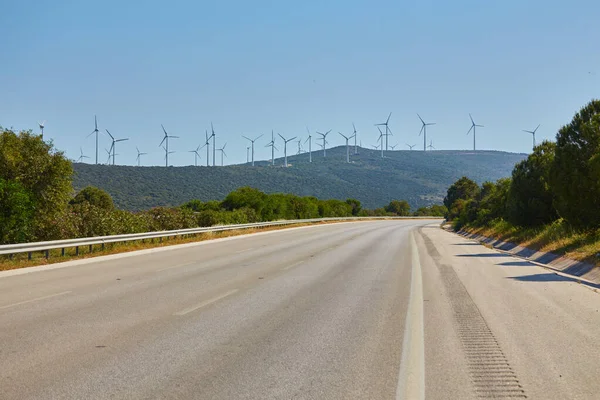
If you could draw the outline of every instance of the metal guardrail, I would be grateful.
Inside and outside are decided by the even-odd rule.
[[[60,240],[0,245],[0,255],[11,255],[22,253],[27,253],[30,260],[32,252],[45,252],[45,257],[49,259],[49,250],[61,249],[61,255],[65,255],[65,248],[75,248],[78,256],[80,247],[88,246],[91,252],[94,245],[100,245],[104,249],[105,244],[123,242],[159,239],[160,242],[164,238],[201,234],[202,233],[244,229],[256,228],[304,223],[310,223],[336,221],[369,220],[376,219],[439,219],[435,217],[340,217],[338,218],[325,218],[275,221],[232,225],[211,226],[168,231],[147,232],[141,233],[105,236]]]

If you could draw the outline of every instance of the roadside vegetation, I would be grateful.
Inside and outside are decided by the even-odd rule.
[[[449,211],[446,215],[455,230],[465,230],[523,245],[535,249],[552,252],[600,266],[600,100],[593,100],[580,110],[569,123],[558,131],[555,142],[546,141],[536,146],[529,156],[514,167],[511,178],[506,178],[493,182],[485,182],[480,186],[468,177],[459,178],[448,190],[444,202]]]
[[[412,216],[409,203],[404,200],[392,200],[387,206],[373,210],[363,208],[360,201],[355,199],[340,200],[334,199],[325,200],[280,193],[268,194],[250,187],[241,187],[231,192],[221,201],[209,201],[191,200],[177,207],[157,207],[137,212],[123,210],[116,207],[110,195],[97,187],[89,186],[75,193],[72,182],[73,166],[63,153],[54,148],[52,142],[46,142],[40,136],[29,131],[14,132],[0,127],[0,244],[76,238],[202,227],[290,219],[361,216]],[[443,206],[418,208],[414,215],[442,216],[446,211]]]

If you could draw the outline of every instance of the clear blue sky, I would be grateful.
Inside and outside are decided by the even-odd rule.
[[[131,140],[118,146],[117,164],[135,164],[135,145],[148,154],[143,164],[163,164],[161,123],[180,139],[172,141],[172,165],[190,165],[194,157],[188,151],[203,141],[204,130],[214,123],[219,146],[227,141],[228,163],[246,162],[246,143],[239,135],[270,135],[271,129],[288,136],[307,136],[305,128],[349,132],[354,121],[364,146],[376,143],[375,123],[383,121],[391,110],[392,143],[420,143],[418,114],[438,124],[428,131],[437,149],[467,149],[471,147],[469,111],[484,128],[478,131],[478,148],[523,152],[531,151],[531,137],[520,131],[541,124],[538,139],[553,138],[558,128],[589,100],[600,95],[599,2],[594,0],[423,1],[197,1],[24,1],[1,3],[0,22],[2,28],[0,74],[0,125],[20,129],[37,128],[36,120],[47,120],[46,134],[72,158],[78,157],[80,145],[89,157],[94,154],[94,140],[85,136],[92,131],[94,114],[98,115],[100,128]],[[271,156],[264,137],[257,144],[256,159],[266,159]],[[337,133],[331,138],[331,146],[344,143]],[[110,147],[107,134],[101,137],[101,149]]]

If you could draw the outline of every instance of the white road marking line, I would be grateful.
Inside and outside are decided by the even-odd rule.
[[[421,400],[425,398],[424,340],[422,274],[417,245],[412,232],[410,233],[411,249],[411,260],[412,266],[410,295],[405,324],[402,352],[396,396],[397,400],[402,399]]]
[[[223,294],[205,301],[200,303],[200,304],[187,308],[174,314],[174,315],[178,316],[182,316],[192,312],[200,308],[204,307],[208,305],[224,298],[232,294],[237,292],[239,289],[233,289]]]
[[[16,306],[33,302],[51,298],[67,294],[72,293],[72,291],[66,291],[64,292],[58,293],[33,299],[20,302],[3,306],[0,306],[0,309],[4,309],[9,308]]]
[[[287,266],[283,268],[281,269],[283,270],[287,270],[297,266],[303,263],[304,263],[304,261],[301,261],[297,262],[293,264]]]
[[[249,251],[255,249],[253,248],[247,248],[247,249],[236,251],[235,254],[238,254]]]

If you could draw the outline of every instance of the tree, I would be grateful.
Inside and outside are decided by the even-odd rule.
[[[53,239],[50,233],[55,231],[51,227],[64,214],[73,191],[71,181],[73,171],[71,163],[62,152],[56,150],[51,141],[45,142],[40,135],[34,134],[30,131],[23,131],[16,133],[12,130],[0,128],[0,178],[8,182],[18,183],[29,195],[34,208],[32,230],[33,238],[40,240]]]
[[[34,211],[30,193],[20,184],[16,182],[6,181],[0,178],[0,243],[12,243],[25,242],[30,238],[32,231],[32,217]]]
[[[534,149],[533,153],[526,159],[516,165],[512,174],[512,179],[507,200],[507,218],[511,223],[521,226],[539,226],[553,221],[558,218],[554,203],[554,195],[550,187],[551,171],[555,158],[556,144],[548,141],[544,141]]]
[[[410,206],[408,202],[404,200],[393,200],[385,207],[385,211],[392,213],[399,216],[406,216],[410,215]]]
[[[479,195],[480,189],[477,183],[468,178],[463,176],[453,184],[450,186],[444,199],[444,205],[448,208],[449,212],[448,219],[455,219],[458,215],[453,212],[454,205],[457,200],[468,200],[475,199]]]
[[[360,201],[355,199],[350,198],[346,200],[346,203],[350,205],[352,208],[352,215],[355,216],[359,215],[360,212],[362,208],[361,203]]]
[[[600,142],[600,100],[592,100],[575,115],[570,123],[562,127],[558,133],[554,161],[551,168],[550,179],[550,189],[555,194],[554,205],[559,215],[576,227],[600,227],[600,170],[599,166]]]
[[[110,210],[114,209],[113,201],[110,195],[106,192],[98,188],[92,186],[88,186],[80,191],[71,201],[70,204],[80,204],[86,202],[94,206],[101,208],[105,210]]]
[[[443,205],[437,205],[436,204],[426,207],[421,207],[416,210],[413,214],[415,216],[432,216],[443,217],[448,213],[448,209]]]
[[[487,224],[496,219],[506,217],[506,206],[511,180],[508,178],[502,178],[494,183],[485,181],[481,188],[478,198],[470,205],[472,208],[476,208],[476,215],[474,220],[469,221],[481,226]]]

